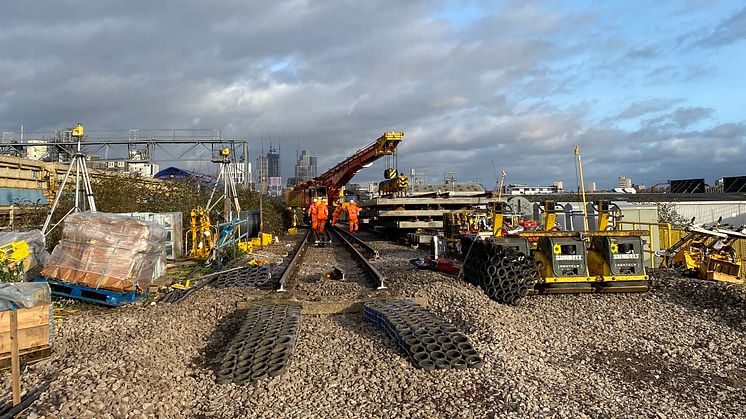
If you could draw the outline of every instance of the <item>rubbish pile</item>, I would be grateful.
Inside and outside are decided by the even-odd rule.
[[[157,224],[140,220],[126,216],[96,212],[80,212],[71,214],[65,220],[62,240],[55,248],[42,272],[44,277],[87,287],[121,292],[142,291],[147,290],[153,279],[161,275],[165,267],[165,258],[164,249],[167,230]]]
[[[439,319],[429,311],[408,300],[377,301],[365,303],[363,307],[364,317],[371,322],[388,333],[391,338],[406,352],[415,366],[424,370],[445,369],[463,369],[482,366],[483,362],[466,337],[450,324]]]

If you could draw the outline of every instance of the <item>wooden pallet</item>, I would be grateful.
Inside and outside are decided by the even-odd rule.
[[[79,285],[56,281],[45,278],[35,278],[33,282],[47,282],[51,289],[53,296],[76,299],[82,301],[110,306],[119,306],[131,303],[146,297],[148,294],[148,290],[139,295],[134,291],[124,293],[101,289],[97,289]]]
[[[52,330],[51,303],[44,303],[34,307],[17,309],[19,351],[25,351],[37,348],[48,346],[52,343]],[[0,360],[10,356],[11,350],[10,311],[4,311],[0,313]]]
[[[34,348],[23,350],[19,352],[20,362],[23,365],[28,365],[50,358],[52,354],[52,347],[48,345],[47,346]],[[0,354],[0,371],[6,370],[11,368],[11,357],[9,353],[4,354]]]

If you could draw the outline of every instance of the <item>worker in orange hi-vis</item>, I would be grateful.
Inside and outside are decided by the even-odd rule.
[[[324,232],[325,225],[327,221],[328,217],[328,207],[326,198],[322,198],[320,204],[319,202],[316,210],[317,214],[316,219],[317,217],[317,229],[316,231],[320,234]]]
[[[334,225],[336,224],[340,216],[344,209],[344,205],[340,205],[336,206],[332,216],[332,219],[331,224]]]
[[[317,205],[318,199],[314,197],[311,205],[309,206],[308,211],[308,216],[310,217],[311,221],[311,226],[313,230],[317,230],[318,226],[317,225],[317,215],[318,203]]]
[[[349,227],[349,232],[354,232],[358,231],[358,215],[361,210],[355,203],[354,200],[350,200],[349,204],[347,208]]]

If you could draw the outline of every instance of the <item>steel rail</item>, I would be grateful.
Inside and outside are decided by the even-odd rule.
[[[298,265],[300,260],[305,254],[307,246],[307,243],[311,235],[312,229],[307,227],[307,230],[300,242],[296,247],[285,270],[281,276],[279,282],[279,288],[276,292],[282,292],[286,291],[285,287],[289,278],[292,276]]]
[[[331,227],[338,233],[341,233],[350,241],[354,244],[363,248],[365,253],[367,254],[368,259],[376,259],[380,256],[377,250],[376,250],[367,243],[361,239],[357,236],[341,228],[334,226]]]
[[[351,242],[340,233],[338,228],[332,226],[328,231],[333,234],[344,243],[346,247],[366,273],[366,275],[371,282],[375,284],[378,290],[386,289],[384,282],[385,278],[383,274],[374,266],[370,262]]]

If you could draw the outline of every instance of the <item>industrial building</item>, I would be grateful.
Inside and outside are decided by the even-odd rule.
[[[563,182],[557,181],[551,186],[532,186],[521,184],[510,184],[505,187],[505,195],[532,195],[555,194],[564,192]]]

